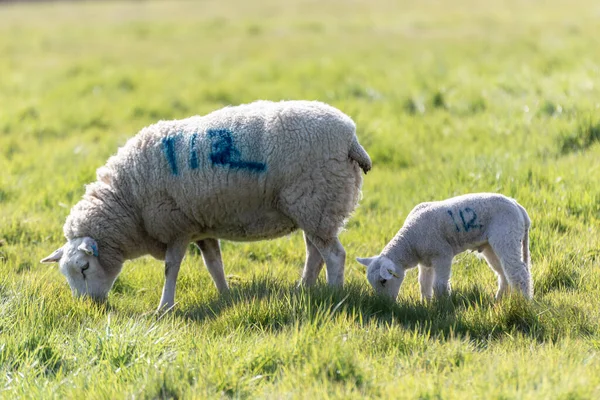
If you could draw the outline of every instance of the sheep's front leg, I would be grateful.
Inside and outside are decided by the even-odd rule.
[[[312,242],[305,233],[304,237],[306,248],[306,259],[304,268],[301,280],[301,284],[306,286],[310,286],[315,284],[317,280],[319,274],[323,266],[324,261],[316,246]]]
[[[204,262],[211,276],[218,291],[221,293],[227,292],[229,288],[225,276],[223,263],[218,240],[210,238],[202,240],[196,242],[196,244],[201,250]]]
[[[344,270],[346,253],[340,241],[336,236],[324,241],[312,235],[308,235],[308,238],[318,250],[326,264],[327,282],[329,285],[336,286],[343,286],[344,280]]]
[[[433,286],[434,272],[433,268],[420,264],[419,267],[419,282],[421,294],[421,300],[431,300],[433,293]]]
[[[448,296],[451,292],[450,278],[451,274],[451,270],[452,256],[440,256],[433,259],[431,263],[432,268],[434,271],[434,282],[433,287],[434,297],[438,298],[444,296]]]
[[[162,293],[160,304],[158,308],[158,312],[163,312],[170,311],[174,305],[175,290],[178,273],[187,248],[188,240],[183,241],[183,240],[168,245],[165,258],[165,281]]]

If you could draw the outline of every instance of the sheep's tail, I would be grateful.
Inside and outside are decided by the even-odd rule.
[[[529,238],[529,230],[531,225],[531,221],[525,208],[515,201],[516,204],[520,211],[522,215],[524,220],[525,230],[522,242],[522,248],[523,262],[530,268]]]
[[[365,174],[372,168],[372,163],[370,158],[368,154],[365,150],[359,143],[355,136],[349,150],[349,158],[357,162]]]

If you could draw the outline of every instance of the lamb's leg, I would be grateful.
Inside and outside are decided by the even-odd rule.
[[[167,247],[165,259],[165,280],[160,303],[158,310],[160,312],[170,311],[174,306],[175,290],[178,273],[187,248],[188,241],[181,240],[168,245]]]
[[[434,297],[438,298],[444,296],[448,296],[451,292],[450,278],[451,274],[451,270],[452,256],[445,255],[441,255],[431,260],[431,266],[434,271],[434,282],[433,287]]]
[[[315,236],[307,234],[308,238],[318,250],[326,264],[326,276],[328,284],[334,286],[342,286],[344,282],[344,269],[346,253],[342,245],[337,236],[331,238],[327,240],[322,240]]]
[[[224,293],[228,291],[228,285],[225,276],[221,253],[218,239],[209,238],[202,240],[196,242],[196,245],[200,248],[204,262],[210,274],[217,289],[220,293]]]
[[[431,300],[433,293],[433,286],[434,272],[433,268],[420,264],[419,265],[419,282],[421,294],[421,300]]]
[[[315,284],[317,280],[319,274],[323,266],[324,260],[316,246],[312,242],[308,237],[306,233],[304,233],[304,237],[306,248],[306,259],[304,268],[301,280],[301,284],[306,286],[310,286]]]
[[[497,234],[489,237],[489,243],[500,262],[506,277],[510,286],[518,290],[528,299],[533,298],[533,290],[530,271],[526,263],[522,261],[521,239],[522,235],[516,237],[514,232],[506,232],[503,234]]]
[[[497,274],[498,278],[498,289],[496,295],[496,300],[500,300],[508,290],[508,283],[501,263],[491,247],[488,245],[483,248],[481,253],[486,260],[491,269]]]

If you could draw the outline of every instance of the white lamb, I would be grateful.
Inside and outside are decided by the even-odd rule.
[[[528,233],[530,226],[530,220],[525,209],[513,199],[497,194],[487,193],[464,195],[441,201],[421,203],[412,210],[407,217],[403,226],[396,235],[385,247],[379,256],[368,258],[356,258],[359,262],[367,267],[367,279],[376,291],[396,298],[407,269],[419,266],[419,281],[422,298],[429,299],[450,293],[450,284],[451,264],[454,256],[467,250],[478,250],[498,276],[498,288],[496,299],[501,298],[507,290],[507,284],[517,289],[527,298],[532,298],[533,292],[529,263]]]
[[[328,284],[342,286],[344,278],[345,251],[338,238],[338,232],[357,204],[362,182],[360,168],[366,173],[371,167],[371,160],[357,140],[354,122],[345,114],[325,103],[306,101],[258,102],[220,109],[207,115],[172,121],[161,121],[142,130],[125,144],[97,173],[97,181],[87,186],[85,195],[72,209],[63,228],[67,243],[40,262],[60,262],[60,270],[66,276],[74,295],[87,295],[100,300],[105,299],[126,260],[149,254],[165,261],[165,282],[159,309],[170,309],[174,304],[176,279],[189,242],[195,242],[201,250],[204,261],[219,291],[228,290],[218,240],[251,241],[280,237],[298,229],[303,229],[306,248],[306,259],[301,283],[308,285],[314,284],[325,261]]]

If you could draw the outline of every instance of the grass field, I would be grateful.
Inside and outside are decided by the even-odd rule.
[[[249,398],[600,399],[600,3],[596,1],[416,1],[209,0],[202,1],[0,4],[0,398]],[[221,243],[232,292],[219,297],[197,251],[190,249],[179,276],[176,312],[160,319],[154,315],[163,282],[163,264],[147,256],[127,263],[110,295],[108,308],[73,298],[58,268],[37,263],[63,243],[62,226],[71,206],[77,202],[99,166],[139,129],[159,119],[180,118],[258,99],[318,99],[336,106],[356,120],[359,138],[373,159],[375,169],[365,177],[362,201],[340,237],[348,253],[344,290],[329,290],[322,275],[317,288],[295,290],[305,256],[301,234],[258,243]],[[517,198],[532,217],[531,247],[535,300],[528,304],[516,297],[494,304],[495,276],[483,261],[468,253],[458,256],[453,267],[453,293],[449,301],[421,304],[415,270],[408,273],[396,304],[373,295],[355,257],[377,255],[416,203],[475,191],[493,191]]]

